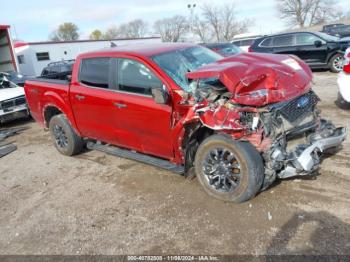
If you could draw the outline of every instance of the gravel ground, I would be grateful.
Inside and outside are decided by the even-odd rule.
[[[249,202],[237,205],[216,200],[206,195],[196,179],[188,181],[182,177],[154,167],[92,151],[73,157],[62,156],[56,151],[48,134],[34,122],[20,122],[9,126],[27,126],[31,128],[20,135],[8,139],[17,143],[18,151],[0,159],[0,254],[108,254],[218,254],[226,255],[235,254],[350,254],[350,155],[349,140],[345,141],[344,147],[339,153],[324,160],[317,176],[305,178],[297,178],[281,181]],[[350,111],[339,110],[334,103],[336,96],[336,74],[318,71],[315,75],[315,90],[322,99],[320,106],[323,116],[330,119],[337,125],[344,125],[350,128]]]

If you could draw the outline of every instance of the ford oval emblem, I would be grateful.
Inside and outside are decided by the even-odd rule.
[[[309,103],[309,98],[304,96],[305,97],[301,97],[297,102],[297,107],[300,108],[305,108]]]

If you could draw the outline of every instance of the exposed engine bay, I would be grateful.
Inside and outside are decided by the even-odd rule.
[[[277,178],[287,178],[299,175],[311,175],[318,167],[321,160],[321,153],[328,149],[340,146],[347,133],[345,128],[335,128],[331,122],[321,119],[317,105],[320,99],[310,88],[303,94],[286,101],[271,104],[261,107],[255,107],[238,104],[233,101],[232,95],[219,80],[215,79],[202,79],[198,81],[193,95],[197,105],[196,113],[203,125],[217,132],[229,134],[234,139],[250,142],[260,153],[265,163],[265,178],[263,189],[267,188]]]

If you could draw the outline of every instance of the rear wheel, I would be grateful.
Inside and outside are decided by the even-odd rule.
[[[83,139],[78,136],[70,125],[65,115],[61,114],[52,117],[49,123],[49,129],[56,148],[58,151],[64,155],[71,156],[77,154],[81,152],[83,147]]]
[[[208,194],[218,199],[240,203],[248,200],[254,197],[260,191],[264,177],[264,168],[262,159],[259,153],[250,143],[246,142],[234,141],[229,137],[222,135],[214,135],[204,140],[199,147],[196,155],[195,164],[196,174],[200,183]]]
[[[336,54],[330,59],[329,63],[329,67],[332,72],[337,73],[341,72],[343,68],[343,59],[344,59],[342,55],[340,54]]]

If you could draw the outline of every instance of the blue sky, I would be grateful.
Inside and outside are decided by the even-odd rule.
[[[47,40],[49,35],[60,23],[67,22],[72,22],[77,24],[80,29],[81,38],[87,38],[90,32],[95,29],[99,29],[104,30],[112,25],[117,25],[137,18],[141,18],[152,24],[155,20],[176,14],[189,15],[187,8],[187,3],[197,3],[196,13],[200,13],[200,6],[209,1],[181,0],[72,0],[18,0],[14,1],[3,1],[6,3],[1,3],[1,14],[0,24],[10,24],[12,28],[13,37],[21,39],[25,41],[40,41]],[[271,33],[284,29],[286,26],[285,22],[280,20],[275,9],[275,0],[257,0],[253,1],[245,0],[217,0],[210,3],[235,3],[238,17],[241,18],[248,18],[254,21],[254,26],[249,29],[253,33]],[[339,6],[344,10],[350,10],[350,0],[338,0]]]

